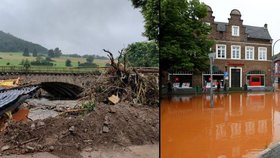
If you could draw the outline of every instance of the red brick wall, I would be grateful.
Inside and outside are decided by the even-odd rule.
[[[224,71],[226,65],[228,65],[228,70],[231,66],[227,63],[240,64],[242,68],[242,84],[246,83],[246,77],[245,77],[247,73],[253,70],[260,70],[265,72],[265,86],[272,86],[271,81],[272,63],[272,40],[258,39],[248,38],[248,36],[245,32],[246,29],[241,18],[241,15],[234,14],[230,14],[230,19],[229,17],[228,22],[226,25],[226,32],[221,32],[217,31],[217,24],[214,23],[214,18],[212,15],[213,11],[209,11],[206,22],[212,22],[211,24],[212,28],[212,32],[209,34],[209,38],[214,39],[216,43],[213,47],[214,52],[216,49],[216,44],[222,44],[226,45],[226,59],[216,59],[214,63],[215,66],[219,67],[220,70]],[[241,56],[241,60],[231,59],[231,45],[236,45],[240,46]],[[245,46],[254,46],[254,61],[249,60],[245,60]],[[267,61],[258,61],[258,47],[267,47]],[[232,36],[232,25],[239,26],[239,36]]]

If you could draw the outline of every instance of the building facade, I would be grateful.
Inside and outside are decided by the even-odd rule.
[[[272,39],[270,35],[266,23],[263,27],[244,25],[242,20],[240,11],[234,8],[230,13],[230,17],[228,18],[228,22],[216,22],[211,7],[208,6],[208,15],[202,20],[211,27],[211,31],[209,35],[209,38],[215,41],[211,51],[215,53],[215,57],[213,65],[213,72],[214,70],[213,79],[214,85],[216,88],[218,83],[221,89],[225,86],[231,88],[241,88],[247,85],[248,89],[260,88],[264,89],[268,87],[272,87],[272,76],[274,67],[272,63]],[[190,72],[173,72],[168,74],[168,80],[172,81],[174,87],[185,88],[203,87],[210,88],[210,72],[203,72],[198,74],[194,74]]]
[[[229,87],[242,87],[246,84],[248,88],[261,87],[267,87],[272,86],[272,44],[272,40],[268,30],[266,23],[263,27],[244,25],[241,17],[241,13],[237,9],[233,9],[230,14],[230,18],[228,18],[228,22],[216,22],[213,13],[212,9],[208,6],[208,15],[204,20],[212,29],[209,38],[213,39],[215,43],[212,50],[215,54],[214,66],[215,66],[217,72],[222,72],[216,80],[220,80]],[[221,79],[221,74],[223,76]]]

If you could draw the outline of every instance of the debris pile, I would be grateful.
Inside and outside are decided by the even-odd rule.
[[[105,50],[103,51],[107,52],[111,62],[111,67],[107,70],[107,74],[104,74],[95,79],[94,83],[90,84],[85,87],[84,95],[84,99],[87,100],[89,99],[98,101],[99,102],[104,102],[108,103],[109,102],[115,104],[121,101],[131,102],[137,104],[152,106],[159,106],[159,93],[158,78],[158,74],[144,74],[140,73],[135,69],[131,68],[127,68],[126,62],[121,63],[120,59],[123,55],[123,52],[121,50],[117,63],[116,63],[112,53],[109,51]],[[125,60],[125,53],[124,58]]]

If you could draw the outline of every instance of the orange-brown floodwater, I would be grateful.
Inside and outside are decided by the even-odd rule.
[[[178,96],[171,99],[166,99],[162,100],[161,105],[161,158],[229,158],[250,157],[269,146],[271,143],[280,142],[280,93],[233,93],[231,94],[220,94],[214,95],[214,108],[210,108],[210,99],[209,95],[190,96]]]

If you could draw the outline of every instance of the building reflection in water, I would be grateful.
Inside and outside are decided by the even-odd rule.
[[[162,158],[183,158],[187,157],[204,158],[226,158],[249,157],[264,149],[272,143],[280,140],[280,111],[280,106],[276,98],[280,97],[277,93],[234,93],[230,94],[218,94],[214,96],[215,107],[210,109],[210,100],[209,95],[177,97],[173,97],[171,101],[163,100],[161,103],[161,154]]]

